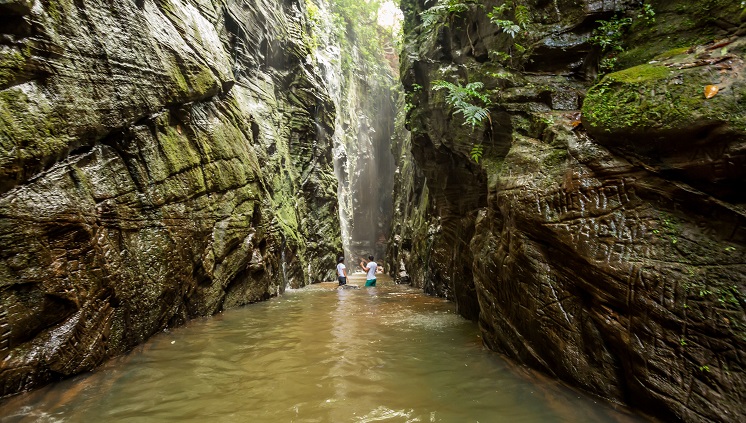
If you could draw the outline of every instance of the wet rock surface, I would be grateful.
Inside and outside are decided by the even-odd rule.
[[[741,7],[727,2],[696,6],[675,1],[650,2],[657,12],[656,22],[645,22],[632,2],[515,2],[530,17],[525,34],[513,38],[485,20],[483,11],[475,6],[426,32],[420,25],[424,2],[404,1],[407,39],[401,73],[411,108],[406,121],[412,135],[395,146],[399,163],[390,264],[399,280],[455,300],[462,315],[479,321],[486,346],[602,397],[671,421],[736,422],[746,418],[746,356],[746,214],[743,195],[744,113],[743,39],[738,21],[729,23]],[[489,122],[472,130],[446,102],[443,92],[431,88],[434,80],[482,82],[492,102]],[[589,42],[598,21],[615,15],[632,18],[631,31],[625,33],[626,51],[618,56],[616,72],[595,77],[601,50]],[[483,144],[484,153],[477,163],[469,155],[474,144]],[[709,84],[720,90],[708,99],[704,93]],[[721,26],[710,25],[708,19],[722,19]],[[514,7],[504,19],[517,19]],[[562,61],[555,60],[560,51],[568,53]],[[498,2],[485,2],[488,12]],[[516,55],[519,41],[526,51]],[[484,53],[499,50],[511,56]]]
[[[335,260],[341,245],[331,147],[335,110],[316,68],[306,61],[311,49],[304,40],[307,27],[304,2],[262,0],[257,2],[185,0],[103,2],[85,1],[0,1],[0,243],[0,397],[55,379],[88,370],[110,357],[126,351],[158,331],[204,315],[277,295],[287,285],[298,287],[316,281],[332,279]]]

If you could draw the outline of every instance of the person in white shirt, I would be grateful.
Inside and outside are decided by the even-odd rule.
[[[367,264],[364,263],[364,261],[361,261],[360,265],[363,270],[367,272],[367,279],[365,285],[366,287],[371,286],[376,286],[376,270],[378,266],[374,260],[374,256],[370,255],[368,258],[369,260]]]
[[[346,267],[344,263],[344,257],[342,256],[338,258],[337,270],[339,285],[340,286],[346,285],[347,275]]]

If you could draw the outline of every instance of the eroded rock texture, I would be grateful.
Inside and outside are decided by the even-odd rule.
[[[408,117],[414,165],[408,164],[407,142],[402,143],[391,264],[402,277],[430,292],[454,298],[462,315],[479,320],[485,343],[493,349],[590,392],[672,421],[733,422],[746,420],[746,315],[746,219],[745,204],[746,114],[744,14],[740,3],[724,1],[699,2],[651,1],[656,21],[651,20],[637,2],[558,1],[554,2],[511,2],[500,18],[523,23],[515,38],[490,22],[485,13],[502,2],[484,2],[484,9],[473,5],[424,31],[420,13],[430,7],[419,1],[405,1],[407,43],[401,71],[411,109]],[[482,82],[492,102],[489,121],[472,131],[445,101],[445,92],[431,87],[434,80]],[[589,41],[594,28],[615,15],[632,22],[620,31],[626,52],[610,57]],[[599,59],[615,60],[615,72],[596,78]],[[473,144],[483,144],[485,154],[477,163],[469,157]],[[715,97],[705,97],[707,84],[720,88]]]
[[[292,0],[278,1],[137,0],[118,1],[76,0],[0,1],[0,366],[0,396],[30,388],[46,381],[91,369],[109,357],[124,352],[151,335],[195,316],[202,316],[276,295],[288,285],[296,287],[330,278],[341,245],[330,135],[333,131],[334,107],[314,66],[310,65],[304,2]]]

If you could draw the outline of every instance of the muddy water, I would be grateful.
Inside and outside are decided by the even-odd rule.
[[[636,422],[641,420],[549,381],[516,369],[482,347],[476,325],[457,316],[452,304],[381,278],[376,288],[338,289],[330,283],[287,292],[279,298],[233,310],[159,334],[126,356],[109,362],[96,371],[0,402],[0,422],[509,422]]]

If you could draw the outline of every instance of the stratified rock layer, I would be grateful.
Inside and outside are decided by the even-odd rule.
[[[282,292],[287,285],[296,287],[330,278],[341,244],[330,136],[333,132],[334,106],[309,58],[304,3],[292,0],[226,1],[189,0],[121,1],[0,1],[0,280],[0,396],[24,390],[53,379],[91,369],[113,355],[120,354],[155,333],[192,317],[214,314],[226,308],[261,300]]]
[[[746,91],[744,87],[744,25],[737,21],[742,7],[734,2],[650,2],[656,13],[653,23],[634,2],[512,2],[500,18],[523,23],[515,38],[489,22],[484,10],[474,5],[437,23],[427,32],[420,25],[424,2],[404,1],[407,41],[401,73],[408,93],[411,154],[406,140],[396,147],[400,163],[390,263],[402,278],[433,293],[455,299],[461,314],[479,321],[485,343],[491,348],[588,391],[671,421],[736,422],[746,420],[746,217],[744,192],[746,148]],[[489,122],[473,130],[446,103],[443,91],[431,89],[434,80],[483,83],[492,103]],[[600,51],[588,41],[598,19],[610,19],[616,13],[633,21],[624,39],[628,51],[615,58],[618,71],[594,81]],[[474,143],[485,146],[478,164],[469,155]],[[714,98],[704,96],[707,84],[720,88]],[[485,2],[489,12],[499,2]]]

